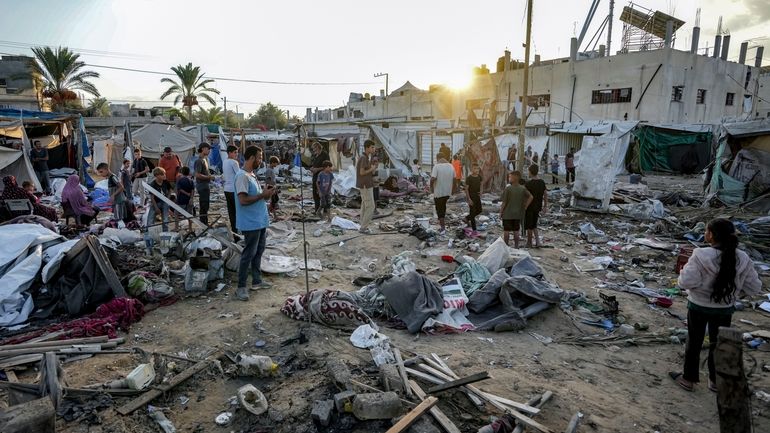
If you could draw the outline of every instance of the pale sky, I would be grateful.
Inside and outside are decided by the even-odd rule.
[[[168,72],[170,66],[190,62],[201,66],[208,76],[292,82],[371,83],[348,85],[319,86],[259,84],[218,81],[215,85],[228,99],[228,108],[250,113],[269,100],[302,117],[307,106],[325,108],[343,105],[350,92],[377,93],[384,88],[384,78],[373,78],[373,73],[389,72],[391,92],[408,80],[422,89],[435,82],[459,86],[468,82],[472,68],[484,63],[493,71],[498,57],[509,47],[514,59],[524,59],[525,0],[410,0],[369,1],[353,0],[237,1],[163,0],[0,0],[0,53],[30,54],[29,45],[60,45],[83,50],[82,59],[90,64]],[[688,50],[697,7],[702,8],[700,46],[713,45],[719,14],[724,15],[723,25],[732,35],[730,58],[736,61],[740,42],[751,39],[750,46],[766,45],[765,60],[770,59],[770,0],[640,0],[640,5],[670,13],[686,22],[677,34],[676,48]],[[533,10],[533,52],[544,59],[568,56],[570,38],[582,28],[591,0],[535,0]],[[127,101],[142,107],[172,104],[158,101],[165,88],[158,75],[94,68],[102,76],[94,81],[102,95],[115,102]],[[612,51],[620,49],[622,26],[618,19],[626,2],[616,1]],[[591,37],[608,12],[609,0],[602,0],[585,41]],[[755,49],[747,55],[753,65]]]

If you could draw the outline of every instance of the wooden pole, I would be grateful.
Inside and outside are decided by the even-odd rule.
[[[720,433],[744,433],[752,431],[750,401],[750,393],[744,372],[742,352],[742,332],[734,328],[720,327],[714,358],[716,369],[717,402],[720,424]]]
[[[528,0],[527,5],[527,24],[526,31],[525,56],[523,78],[523,87],[520,120],[521,120],[519,134],[518,142],[517,169],[524,172],[525,129],[526,125],[528,110],[528,89],[531,36],[532,16],[533,0]]]

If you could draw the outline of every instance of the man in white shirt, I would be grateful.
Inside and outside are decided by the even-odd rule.
[[[240,169],[238,158],[238,148],[232,144],[227,147],[227,159],[223,161],[223,168],[224,190],[228,214],[231,225],[231,228],[234,233],[237,231],[236,226],[236,216],[234,186],[234,180],[235,176]]]
[[[445,222],[446,208],[447,202],[452,193],[452,189],[455,175],[454,167],[446,160],[442,154],[437,155],[438,164],[433,167],[431,174],[431,188],[433,192],[435,207],[440,226],[440,235],[446,232]]]

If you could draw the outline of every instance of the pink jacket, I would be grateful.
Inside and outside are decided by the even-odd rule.
[[[714,303],[711,299],[712,287],[719,270],[721,251],[711,247],[695,249],[689,260],[679,274],[678,283],[680,288],[688,291],[688,300],[694,304],[704,307],[713,308],[724,308],[733,306],[735,298],[745,295],[755,295],[759,293],[762,285],[752,261],[746,253],[740,250],[736,250],[737,261],[735,282],[736,286],[733,302]]]

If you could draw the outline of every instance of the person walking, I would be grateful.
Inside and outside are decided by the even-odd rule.
[[[143,158],[141,149],[137,147],[134,150],[134,160],[132,164],[132,196],[139,196],[142,204],[144,204],[146,198],[146,194],[142,183],[147,180],[148,174],[150,170],[147,161]]]
[[[330,160],[329,154],[325,151],[320,143],[314,142],[311,147],[311,149],[313,156],[310,169],[313,175],[312,180],[312,188],[314,204],[314,213],[318,213],[320,205],[320,196],[318,190],[317,182],[319,173],[323,171],[324,169],[323,165],[324,161]]]
[[[176,182],[179,170],[182,166],[180,158],[172,150],[172,148],[167,146],[159,160],[158,166],[164,169],[166,176],[166,180],[170,186],[172,193],[176,188]]]
[[[466,177],[465,186],[466,197],[469,207],[469,213],[466,219],[467,222],[474,232],[477,230],[476,221],[476,217],[482,213],[482,207],[480,194],[482,179],[480,172],[480,166],[475,162],[472,166],[471,174]]]
[[[574,152],[574,148],[571,148],[569,152],[566,154],[565,159],[566,179],[566,183],[568,184],[575,181],[575,173]]]
[[[452,163],[451,163],[455,173],[453,184],[453,193],[457,193],[460,189],[462,177],[462,164],[459,155],[455,154],[453,158]]]
[[[530,179],[524,184],[526,188],[532,196],[533,200],[526,210],[524,220],[524,229],[526,230],[527,242],[526,247],[531,249],[533,245],[532,240],[534,234],[534,245],[537,249],[541,247],[538,225],[540,212],[547,212],[548,201],[545,181],[538,176],[539,172],[539,165],[533,163],[529,168]]]
[[[267,229],[269,222],[267,203],[275,192],[275,188],[268,186],[264,191],[256,177],[255,171],[262,163],[262,149],[256,146],[246,147],[244,154],[245,163],[235,176],[234,187],[237,195],[236,206],[236,215],[237,229],[243,234],[245,244],[241,256],[238,274],[238,284],[236,290],[236,298],[244,302],[249,299],[248,290],[264,289],[271,288],[270,284],[262,280],[260,265],[266,243]],[[251,286],[246,286],[250,269],[252,279]]]
[[[374,185],[373,174],[377,169],[377,165],[371,161],[372,156],[375,150],[375,143],[371,140],[366,140],[364,144],[364,153],[359,159],[356,166],[356,187],[359,191],[361,196],[360,219],[360,233],[372,233],[368,227],[373,217],[375,206],[373,189]]]
[[[214,179],[209,169],[208,156],[210,152],[210,144],[205,142],[199,145],[198,150],[198,158],[196,159],[194,168],[196,189],[199,199],[199,218],[202,223],[208,226],[208,214],[210,203],[210,181]]]
[[[238,158],[238,148],[232,144],[227,147],[227,158],[223,162],[223,169],[222,173],[224,182],[224,192],[227,210],[232,232],[236,232],[236,222],[237,218],[235,208],[235,197],[234,182],[235,176],[240,169]]]
[[[455,176],[455,171],[453,166],[440,153],[437,157],[438,164],[433,167],[431,175],[431,188],[433,192],[435,208],[440,227],[439,234],[444,235],[446,231],[445,219],[447,203],[452,193],[453,184]]]
[[[716,369],[714,355],[720,327],[729,327],[735,307],[735,301],[744,295],[756,295],[761,291],[762,283],[758,276],[751,258],[744,252],[737,249],[738,241],[733,223],[725,219],[714,219],[708,223],[705,232],[705,239],[709,247],[694,249],[691,256],[679,275],[678,286],[688,292],[687,334],[683,372],[669,372],[670,377],[681,387],[688,391],[694,391],[694,384],[699,382],[700,354],[707,328],[709,337],[708,360],[708,388],[716,393]]]
[[[47,149],[43,147],[39,140],[35,140],[33,144],[33,148],[30,152],[30,159],[32,163],[34,171],[40,183],[44,193],[47,195],[51,195],[51,184],[48,165],[49,155]]]
[[[552,184],[556,185],[558,182],[559,163],[558,154],[554,154],[553,158],[551,161],[550,167],[552,179]]]

